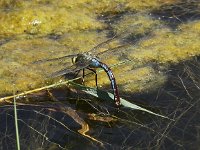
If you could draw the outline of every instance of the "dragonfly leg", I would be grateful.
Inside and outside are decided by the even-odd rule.
[[[87,68],[88,70],[92,71],[95,75],[96,88],[98,88],[97,75],[96,70],[95,69]]]
[[[73,74],[73,78],[76,78],[80,72],[81,71],[77,71]]]
[[[82,76],[82,84],[84,84],[85,71],[85,69],[82,69],[82,73],[83,71]]]

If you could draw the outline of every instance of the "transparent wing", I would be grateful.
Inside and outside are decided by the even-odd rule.
[[[89,62],[85,62],[85,65],[79,65],[78,63],[71,66],[67,68],[62,69],[62,70],[57,71],[48,76],[49,78],[53,78],[67,74],[72,73],[74,73],[88,67],[89,66]]]
[[[110,49],[106,49],[106,50],[97,54],[98,57],[102,57],[103,58],[107,56],[111,56],[111,55],[120,53],[121,51],[126,49],[126,48],[131,46],[132,45],[128,43],[124,43],[126,44],[120,45],[118,46]]]
[[[79,68],[73,65],[74,66],[69,67],[71,68],[66,68],[55,72],[48,76],[49,78],[53,78],[64,75],[68,73],[71,73],[81,70],[81,68]]]
[[[108,44],[112,42],[113,41],[120,39],[124,39],[122,38],[125,37],[131,33],[125,32],[123,32],[119,34],[116,34],[112,37],[107,40],[102,42],[103,43],[100,43],[91,49],[92,50],[86,51],[92,54],[93,55],[97,55],[98,53],[98,49],[99,49]]]
[[[69,55],[56,58],[49,59],[45,59],[39,60],[32,62],[32,64],[39,64],[47,62],[58,61],[63,60],[67,58],[71,58],[76,57],[76,54],[72,54],[74,55]]]
[[[132,51],[134,46],[141,42],[142,41],[146,40],[147,39],[152,35],[150,34],[148,35],[144,36],[146,37],[141,37],[136,39],[132,38],[134,39],[125,39],[125,41],[121,42],[120,45],[118,45],[115,47],[109,49],[109,48],[104,50],[104,51],[98,53],[96,56],[102,60],[104,59],[104,60],[108,58],[112,58],[114,55],[121,56],[123,55],[126,56],[124,55],[128,56],[129,54],[130,49]],[[127,60],[127,57],[126,58]]]
[[[115,36],[114,36],[111,38],[107,40],[102,42],[103,43],[100,43],[94,47],[90,50],[87,52],[94,52],[99,48],[100,48],[105,45],[114,40],[117,36],[116,34]]]

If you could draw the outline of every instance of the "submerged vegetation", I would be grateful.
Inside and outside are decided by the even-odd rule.
[[[130,0],[62,0],[43,0],[31,1],[23,0],[19,1],[11,0],[1,0],[0,5],[0,62],[1,66],[0,71],[0,98],[12,95],[14,91],[21,93],[66,80],[62,78],[48,78],[48,75],[62,68],[62,61],[58,64],[53,63],[36,65],[31,63],[35,61],[48,58],[54,58],[88,51],[98,44],[109,39],[117,35],[121,35],[98,50],[102,52],[123,45],[119,50],[103,57],[102,62],[106,63],[112,68],[118,84],[121,96],[131,100],[137,99],[141,99],[140,95],[151,94],[151,98],[148,97],[149,101],[138,100],[139,103],[151,104],[150,100],[155,100],[169,98],[159,106],[163,108],[168,117],[176,120],[175,123],[170,122],[168,125],[171,130],[173,125],[175,126],[182,114],[176,107],[165,103],[173,101],[174,105],[180,104],[180,109],[187,111],[197,103],[200,95],[190,95],[190,91],[199,89],[198,70],[199,66],[200,44],[200,2],[193,0],[150,0],[142,1],[138,0],[134,1]],[[96,138],[88,137],[91,140],[101,139],[104,144],[115,142],[116,147],[124,147],[128,148],[135,147],[139,141],[131,143],[126,143],[126,139],[121,139],[125,142],[119,145],[114,141],[109,141],[111,137],[106,138],[104,134],[99,134],[96,128],[104,126],[115,127],[116,121],[130,127],[128,132],[136,130],[138,131],[143,127],[149,131],[153,132],[150,137],[156,134],[157,138],[157,144],[155,141],[149,144],[149,147],[154,146],[159,150],[162,146],[162,139],[165,138],[179,148],[183,148],[185,144],[178,141],[178,137],[174,136],[177,142],[172,142],[174,137],[169,137],[160,126],[159,131],[154,127],[150,128],[147,124],[143,126],[142,123],[146,121],[140,118],[140,114],[137,114],[135,120],[133,113],[122,109],[122,114],[127,117],[113,116],[100,116],[107,113],[107,103],[102,106],[97,102],[91,103],[90,98],[80,92],[81,98],[74,96],[78,90],[71,87],[64,90],[60,87],[53,90],[48,90],[44,92],[33,93],[31,96],[27,95],[20,100],[21,106],[20,111],[28,112],[37,118],[40,109],[49,111],[54,113],[58,111],[62,113],[62,117],[71,114],[72,118],[81,125],[84,130],[79,132],[87,137],[85,132],[89,131],[89,124],[93,127]],[[106,75],[103,71],[98,71],[98,86],[102,89],[109,89],[110,82]],[[91,87],[95,87],[94,75],[88,75],[85,79],[85,85]],[[88,117],[98,121],[107,120],[106,124],[93,126],[91,121],[87,124]],[[48,102],[49,107],[43,106],[38,106],[38,110],[34,111],[36,103],[42,102]],[[54,140],[47,140],[50,144],[54,141],[57,145],[74,146],[74,142],[68,145],[62,144]],[[78,126],[73,123],[72,127],[68,131],[70,133],[78,130]],[[30,103],[32,112],[24,109],[24,103]],[[82,113],[88,114],[78,116],[75,111],[80,109]],[[60,99],[64,101],[68,108],[63,108]],[[55,102],[59,108],[50,108]],[[41,129],[42,135],[41,142],[45,135],[43,129]],[[71,63],[70,59],[65,62],[66,66]],[[140,148],[149,143],[145,143],[137,146]],[[179,70],[180,64],[186,66]],[[164,121],[164,127],[167,131],[166,121]],[[163,126],[162,122],[157,122],[157,125]],[[174,87],[174,91],[170,91],[170,87]],[[42,118],[45,120],[45,111]],[[76,133],[71,138],[76,138]],[[10,112],[9,106],[6,112]],[[174,83],[179,86],[175,88]],[[149,137],[144,140],[148,142]],[[176,93],[177,89],[181,93]],[[166,96],[161,96],[163,92]],[[56,122],[61,125],[61,121]],[[56,127],[51,127],[56,131]],[[146,134],[140,132],[139,135]],[[52,115],[49,113],[46,117]],[[177,117],[176,113],[181,115]],[[68,128],[62,124],[65,129]],[[199,132],[199,126],[196,130]],[[46,119],[47,122],[51,120]]]

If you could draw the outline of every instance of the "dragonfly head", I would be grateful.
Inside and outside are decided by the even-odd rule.
[[[74,65],[77,61],[76,58],[77,60],[77,56],[73,57],[72,58],[72,62]]]
[[[79,63],[83,62],[84,58],[84,55],[82,54],[77,54],[76,56],[72,58],[72,62],[73,64],[77,64],[77,61]]]
[[[72,63],[77,65],[80,66],[84,66],[89,64],[93,58],[92,56],[87,53],[82,53],[84,54],[77,54],[75,58],[74,56],[72,59]]]

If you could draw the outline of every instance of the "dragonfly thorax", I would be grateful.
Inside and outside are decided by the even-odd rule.
[[[89,65],[94,62],[92,61],[95,59],[99,60],[94,56],[93,56],[89,53],[84,53],[82,54],[77,54],[77,56],[73,58],[72,59],[72,63],[77,65],[80,66],[85,66],[87,64]]]

